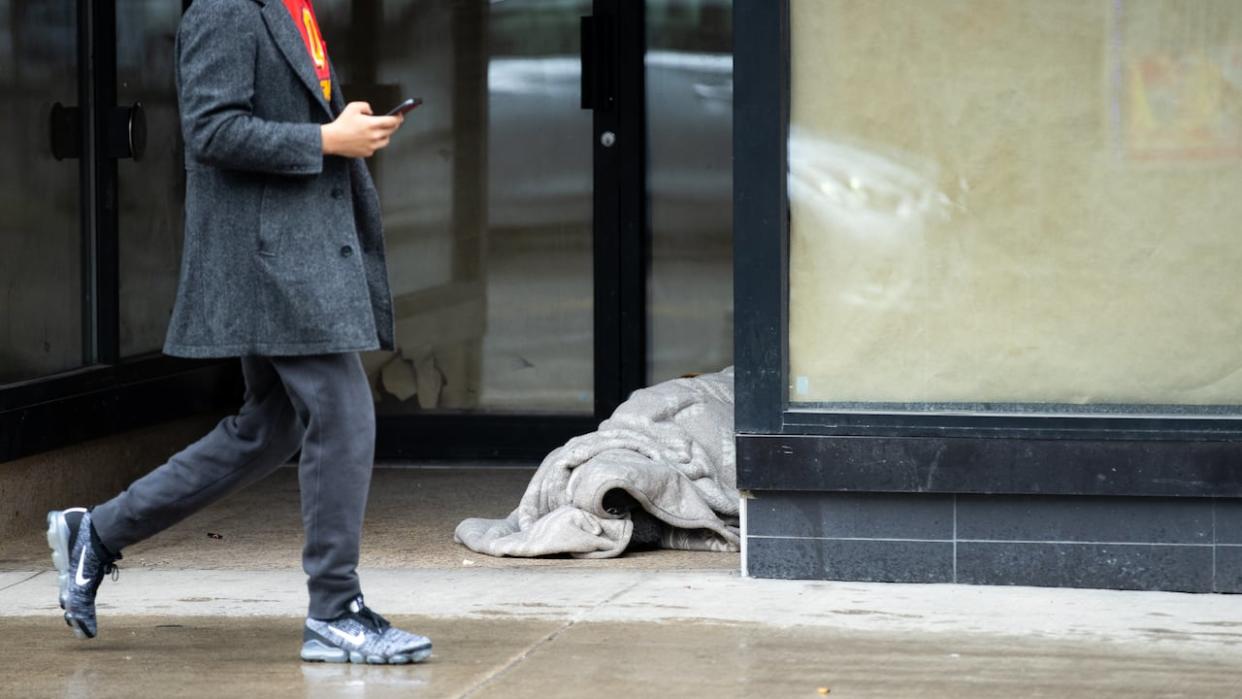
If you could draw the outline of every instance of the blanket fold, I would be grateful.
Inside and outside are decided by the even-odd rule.
[[[659,546],[690,550],[737,551],[740,545],[733,426],[733,371],[731,367],[717,373],[670,381],[634,392],[596,432],[573,438],[545,458],[516,509],[504,520],[469,518],[456,527],[455,539],[472,550],[494,556],[535,556],[562,554],[593,558],[615,557],[625,552],[633,534],[632,507],[639,507],[660,522]]]

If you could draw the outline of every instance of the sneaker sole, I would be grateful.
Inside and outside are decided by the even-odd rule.
[[[50,511],[47,516],[47,542],[51,550],[52,562],[58,573],[59,604],[62,609],[66,609],[66,603],[70,581],[72,574],[69,563],[70,557],[68,546],[70,533],[62,511]],[[64,620],[78,639],[88,639],[93,637],[67,609],[64,614]]]
[[[348,651],[316,641],[308,641],[303,646],[300,654],[301,660],[308,662],[370,664],[374,665],[387,664],[395,665],[420,663],[429,658],[433,652],[430,646],[407,654],[399,654],[387,657],[376,655],[367,656],[357,651]]]

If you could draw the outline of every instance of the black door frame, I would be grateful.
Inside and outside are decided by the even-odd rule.
[[[618,0],[596,0],[592,27],[596,30],[596,45],[612,48],[611,59],[600,56],[593,64],[584,65],[584,75],[596,73],[584,80],[584,103],[589,79],[595,89],[590,98],[594,116],[595,308],[596,416],[603,420],[634,390],[645,385],[647,370],[646,314],[648,255],[646,104],[645,71],[645,2]]]
[[[378,416],[377,457],[383,459],[536,459],[576,434],[590,431],[633,391],[645,385],[647,368],[646,311],[649,228],[646,207],[645,3],[631,0],[594,0],[594,33],[588,39],[584,68],[593,80],[594,196],[594,412],[579,415],[436,413]],[[85,118],[80,136],[85,315],[83,333],[89,365],[78,370],[0,387],[0,463],[67,445],[173,419],[235,408],[242,396],[242,384],[237,362],[183,360],[154,354],[128,358],[120,357],[118,166],[108,135],[116,132],[116,3],[108,0],[78,0],[79,105]],[[192,0],[182,0],[183,11]]]

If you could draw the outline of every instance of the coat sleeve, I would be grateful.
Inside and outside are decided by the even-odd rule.
[[[278,122],[256,118],[252,112],[258,35],[263,26],[262,19],[245,4],[226,2],[201,2],[193,4],[180,25],[177,40],[177,78],[183,133],[186,142],[188,159],[222,168],[290,175],[312,175],[320,173],[323,167],[322,140],[319,124]]]

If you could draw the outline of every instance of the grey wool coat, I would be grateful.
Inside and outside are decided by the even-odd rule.
[[[378,194],[363,160],[323,155],[320,129],[345,107],[334,72],[331,105],[324,98],[304,41],[281,0],[196,0],[184,15],[177,35],[177,81],[186,163],[185,243],[177,296],[164,349],[167,354],[184,357],[279,356],[348,352],[392,347],[394,331]]]

